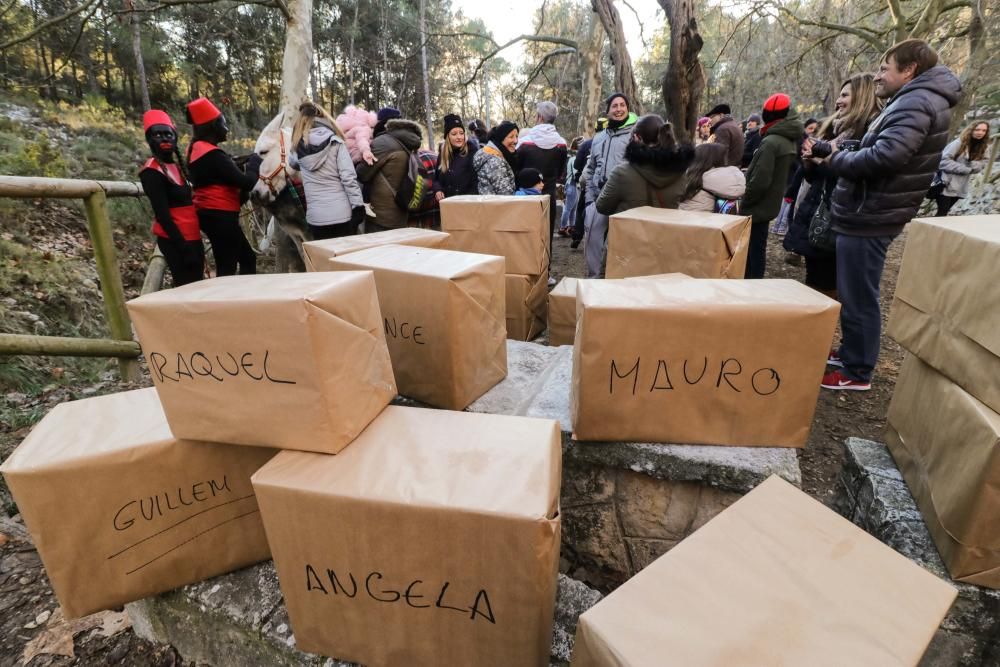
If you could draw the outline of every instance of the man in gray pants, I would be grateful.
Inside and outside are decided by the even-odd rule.
[[[614,93],[606,99],[607,128],[596,135],[593,140],[589,159],[581,177],[581,188],[585,191],[586,210],[585,225],[586,229],[585,258],[588,278],[603,277],[604,250],[608,231],[608,217],[597,212],[594,205],[612,170],[624,161],[625,150],[630,140],[633,127],[637,121],[637,115],[629,111],[629,100],[621,93]]]

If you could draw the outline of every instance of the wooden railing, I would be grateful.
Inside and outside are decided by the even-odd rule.
[[[140,371],[137,359],[140,353],[139,345],[133,340],[131,323],[125,304],[125,299],[107,207],[107,197],[139,197],[144,194],[140,184],[131,182],[22,177],[0,175],[0,197],[17,198],[63,198],[80,199],[84,201],[88,229],[94,253],[103,299],[105,313],[112,339],[98,339],[12,334],[0,334],[0,355],[96,356],[117,358],[122,379],[139,380]]]

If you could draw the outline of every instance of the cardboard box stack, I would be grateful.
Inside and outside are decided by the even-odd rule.
[[[435,407],[462,410],[505,377],[507,372],[504,288],[504,262],[502,257],[437,249],[389,245],[351,253],[328,261],[333,270],[371,270],[374,274],[387,344],[398,389],[401,394]]]
[[[548,318],[549,344],[553,346],[572,345],[574,341],[577,318],[577,286],[580,281],[589,280],[565,277],[548,293]],[[646,279],[669,279],[688,278],[683,274],[675,273],[652,276],[646,276],[631,278],[631,280]]]
[[[750,231],[750,217],[736,216],[649,207],[641,207],[610,216],[607,249],[606,278],[620,278],[678,272],[694,278],[744,278]]]
[[[1000,295],[995,286],[1000,278],[1000,215],[922,219],[910,224],[887,331],[909,353],[900,372],[888,414],[886,436],[887,443],[923,515],[937,547],[951,575],[958,580],[1000,590],[1000,498],[995,490],[1000,487],[1000,333],[997,323]]]
[[[328,260],[350,253],[389,244],[433,248],[440,248],[446,245],[449,235],[443,232],[419,228],[399,228],[381,232],[306,242],[302,244],[305,255],[306,271],[330,271]]]
[[[729,281],[682,279],[579,281],[577,288],[578,321],[574,345],[571,407],[575,439],[783,447],[805,447],[839,311],[838,303],[792,280]]]
[[[802,665],[840,667],[847,664],[916,666],[956,596],[956,589],[779,478],[771,477],[579,617],[572,667],[620,667],[646,665]]]
[[[530,341],[544,330],[546,319],[546,303],[549,255],[549,197],[544,195],[527,197],[480,195],[468,195],[445,198],[440,204],[442,230],[450,234],[447,247],[454,250],[504,256],[506,263],[507,338]]]
[[[297,647],[375,667],[385,665],[548,665],[559,553],[560,431],[555,421],[389,406],[353,444],[334,457],[290,451],[279,454],[253,477]]]
[[[0,468],[17,503],[66,618],[76,618],[255,563],[271,557],[249,477],[275,454],[275,450],[178,439],[171,434],[155,390],[151,388],[62,403],[48,413]]]
[[[172,432],[179,438],[335,453],[352,441],[397,394],[372,272],[346,272],[335,275],[310,273],[223,277],[143,296],[127,304]]]

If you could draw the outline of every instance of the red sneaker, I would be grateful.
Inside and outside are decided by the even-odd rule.
[[[827,365],[841,368],[845,367],[842,360],[837,353],[837,351],[832,349],[829,354],[828,358]]]
[[[833,371],[823,376],[821,387],[828,389],[835,390],[866,391],[870,390],[871,386],[870,382],[855,380],[846,377],[839,371]]]

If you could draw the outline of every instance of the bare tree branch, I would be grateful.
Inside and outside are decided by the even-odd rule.
[[[529,35],[525,34],[514,38],[504,44],[500,45],[488,54],[482,57],[471,75],[466,81],[461,83],[461,85],[468,85],[474,82],[485,63],[493,58],[503,50],[521,41],[529,41],[558,44],[569,48],[575,51],[579,49],[577,41],[572,39],[554,36],[536,35]]]
[[[0,44],[0,51],[1,51],[21,43],[28,41],[40,33],[50,28],[60,24],[82,12],[86,11],[100,0],[86,0],[84,3],[62,14],[42,23],[24,35],[8,40]]]
[[[837,32],[854,35],[866,42],[879,52],[883,52],[889,47],[880,37],[878,33],[872,29],[860,26],[851,26],[829,22],[824,20],[813,20],[800,17],[779,3],[776,7],[778,11],[797,23],[801,25],[808,25],[818,27]]]

